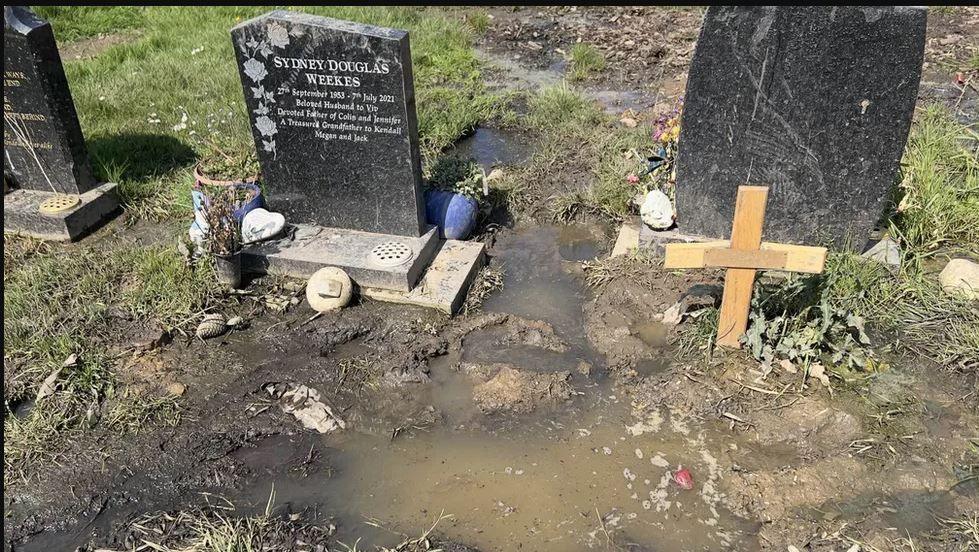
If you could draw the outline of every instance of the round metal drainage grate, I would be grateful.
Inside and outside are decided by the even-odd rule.
[[[413,251],[407,244],[395,241],[390,241],[379,244],[372,249],[369,256],[371,262],[375,265],[389,267],[401,265],[407,262],[413,258]]]
[[[80,203],[80,197],[76,195],[70,195],[58,194],[43,201],[39,207],[39,212],[46,214],[52,214],[68,210],[74,207]]]

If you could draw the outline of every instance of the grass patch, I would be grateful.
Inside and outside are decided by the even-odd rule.
[[[217,291],[208,266],[188,267],[173,246],[128,247],[110,250],[94,247],[44,245],[34,240],[7,237],[4,250],[4,398],[5,402],[4,437],[5,474],[22,474],[29,460],[38,456],[48,456],[57,452],[73,430],[104,423],[111,429],[132,429],[160,415],[173,418],[173,402],[142,395],[118,395],[108,348],[119,341],[119,328],[132,321],[172,324],[201,308]],[[50,379],[51,393],[32,404],[46,380]],[[74,356],[78,360],[64,367],[65,360]]]
[[[474,33],[481,35],[487,31],[491,23],[491,19],[488,13],[482,10],[476,10],[468,11],[465,15],[465,20]]]
[[[145,8],[130,6],[93,7],[88,6],[34,6],[33,11],[43,19],[58,21],[55,30],[56,40],[61,44],[101,35],[112,34],[128,30],[140,28],[146,24]]]
[[[636,190],[624,179],[632,167],[624,153],[650,140],[641,129],[625,129],[598,106],[565,83],[542,90],[528,98],[528,114],[517,123],[522,130],[538,135],[537,146],[529,163],[507,173],[504,177],[492,183],[493,193],[507,200],[512,211],[544,220],[570,221],[583,214],[590,214],[614,221],[620,220],[630,212],[629,202]]]
[[[573,81],[581,81],[592,75],[601,71],[605,68],[606,62],[604,55],[596,47],[586,43],[576,43],[570,50],[569,55],[570,61],[568,71],[568,78]]]
[[[907,146],[902,165],[902,178],[899,188],[898,206],[891,219],[892,233],[900,238],[907,254],[913,257],[929,256],[944,248],[960,249],[979,254],[979,134],[973,129],[958,123],[945,107],[936,104],[926,107],[917,120]]]
[[[863,358],[864,353],[882,346],[881,340],[893,338],[901,345],[920,355],[950,368],[975,369],[979,364],[979,313],[968,300],[944,294],[934,276],[918,270],[914,261],[906,261],[899,273],[893,273],[884,266],[848,252],[833,252],[828,258],[825,273],[816,275],[794,276],[779,284],[756,284],[756,292],[763,297],[780,299],[756,307],[755,316],[781,317],[785,325],[769,339],[762,341],[776,350],[780,341],[788,339],[782,350],[808,351],[797,358],[790,355],[778,356],[806,364],[818,358],[843,378],[859,365],[871,371],[884,366],[877,361],[851,362],[855,358]],[[696,325],[685,330],[685,350],[693,350],[708,345],[716,330],[716,318],[699,320]],[[851,317],[866,320],[868,329],[873,328],[869,345],[860,343],[859,333],[850,323]],[[830,331],[823,323],[840,326],[840,331]],[[821,316],[823,312],[833,313],[831,317]],[[751,334],[754,323],[748,327]]]
[[[65,60],[65,68],[94,167],[101,180],[118,182],[125,207],[138,218],[188,217],[191,210],[189,190],[192,183],[191,168],[204,151],[203,136],[227,150],[254,149],[229,32],[234,25],[273,9],[260,7],[189,7],[157,6],[140,8],[44,8],[40,13],[50,20],[59,39],[65,40],[137,25],[142,30],[136,40],[111,46],[92,59]],[[304,7],[296,9],[326,16],[410,30],[421,148],[428,158],[486,119],[506,108],[505,97],[486,91],[472,46],[473,32],[437,11],[411,7]],[[185,129],[180,123],[186,114]]]

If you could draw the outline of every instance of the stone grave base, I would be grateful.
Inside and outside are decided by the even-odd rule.
[[[410,291],[404,292],[373,288],[361,288],[361,294],[376,300],[417,305],[436,309],[451,315],[458,311],[466,297],[469,287],[485,260],[485,247],[483,243],[452,240],[442,241],[438,253],[417,285]]]
[[[117,183],[105,183],[81,195],[79,204],[72,209],[53,214],[42,214],[39,210],[41,203],[57,194],[35,190],[15,189],[4,195],[4,233],[24,235],[47,240],[66,241],[76,240],[92,231],[109,219],[118,210],[119,204],[115,191]]]
[[[343,269],[358,286],[407,292],[411,290],[434,256],[438,243],[437,228],[433,226],[422,236],[416,238],[325,227],[307,224],[287,225],[283,238],[248,246],[243,249],[243,267],[245,271],[263,273],[272,271],[306,279],[323,266],[331,266]]]
[[[416,238],[307,225],[299,225],[286,228],[286,237],[245,247],[243,251],[243,269],[253,273],[278,273],[300,278],[308,278],[323,266],[341,267],[354,281],[362,295],[379,300],[419,305],[438,309],[451,314],[461,305],[468,287],[484,260],[484,245],[480,243],[438,239],[437,228],[433,226],[423,236]]]
[[[664,256],[664,245],[671,243],[685,243],[715,241],[720,238],[711,238],[683,233],[676,227],[666,230],[655,230],[643,223],[638,216],[633,216],[623,222],[618,235],[610,257],[631,253],[637,250],[642,250],[660,257]],[[865,246],[856,250],[865,252],[864,256],[871,257],[878,255],[887,255],[886,259],[879,259],[888,264],[899,264],[900,253],[889,250],[885,253],[872,252],[883,237],[884,230],[876,227],[869,235]]]
[[[675,227],[668,230],[654,230],[642,222],[637,215],[626,220],[622,225],[611,255],[612,257],[631,253],[637,250],[642,250],[660,257],[664,256],[664,245],[671,243],[684,243],[714,241],[714,239],[704,237],[685,234]]]

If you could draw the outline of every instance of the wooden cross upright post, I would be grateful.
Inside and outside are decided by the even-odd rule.
[[[720,267],[727,268],[722,302],[718,323],[717,344],[726,347],[740,348],[740,337],[746,330],[756,270],[762,269],[812,273],[823,272],[827,252],[827,248],[763,242],[761,240],[768,190],[766,186],[740,186],[737,195],[731,240],[696,243],[682,243],[665,245],[664,268],[691,268]]]

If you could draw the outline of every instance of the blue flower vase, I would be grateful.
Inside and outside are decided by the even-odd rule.
[[[425,192],[426,217],[429,224],[433,224],[438,226],[440,238],[447,239],[463,240],[468,238],[475,226],[478,212],[478,201],[460,194],[442,190],[432,189]]]

